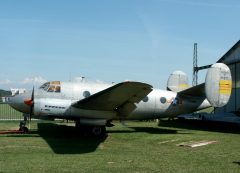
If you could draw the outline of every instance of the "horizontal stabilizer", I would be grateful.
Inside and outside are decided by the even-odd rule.
[[[209,68],[206,76],[205,83],[195,86],[179,92],[178,93],[179,96],[187,96],[207,98],[212,107],[221,107],[227,104],[229,100],[231,93],[232,85],[232,81],[230,69],[229,70],[228,66],[222,63],[217,63],[215,64],[214,64]]]
[[[186,96],[201,97],[205,97],[205,83],[202,83],[202,84],[192,87],[189,88],[185,90],[178,92],[178,95],[181,96]]]

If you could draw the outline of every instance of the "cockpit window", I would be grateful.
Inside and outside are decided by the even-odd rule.
[[[44,83],[41,87],[40,85],[40,89],[46,90],[46,92],[49,87],[50,83],[51,82],[46,82],[48,83]]]
[[[61,92],[61,86],[60,81],[51,81],[53,82],[48,82],[43,84],[40,88],[40,89],[44,89],[42,90],[49,92],[54,92],[58,93]]]

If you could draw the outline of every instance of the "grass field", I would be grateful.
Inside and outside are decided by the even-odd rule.
[[[131,122],[127,123],[127,127],[122,126],[120,123],[116,122],[114,127],[108,129],[108,137],[104,139],[100,139],[79,135],[71,123],[67,123],[42,121],[34,121],[31,125],[31,132],[28,134],[16,134],[0,135],[0,172],[102,172],[131,172],[135,173],[156,172],[174,172],[184,172],[182,173],[193,172],[240,172],[240,137],[238,128],[230,129],[227,127],[206,126],[202,124],[186,125],[185,123],[174,121],[170,122],[166,121],[161,122],[159,127],[156,122]],[[200,141],[202,140],[213,140],[218,141],[213,144],[196,148],[182,147],[177,146],[177,144],[190,141]],[[18,129],[18,122],[0,122],[0,130],[13,129]]]

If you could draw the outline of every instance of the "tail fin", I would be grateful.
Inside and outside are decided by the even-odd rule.
[[[227,104],[230,98],[232,86],[232,81],[230,69],[229,70],[228,66],[222,63],[215,63],[217,64],[213,64],[209,70],[208,70],[205,81],[205,90],[206,96],[211,105],[215,107],[221,107]]]
[[[184,72],[180,71],[174,71],[170,76],[167,83],[167,90],[170,91],[178,92],[184,90],[188,88],[188,78],[186,74]]]
[[[232,85],[232,81],[230,69],[229,70],[228,66],[222,63],[217,63],[212,65],[208,71],[206,76],[205,83],[189,88],[186,89],[179,92],[178,91],[178,96],[181,97],[188,96],[206,98],[213,107],[221,107],[227,104],[229,100],[231,95]]]

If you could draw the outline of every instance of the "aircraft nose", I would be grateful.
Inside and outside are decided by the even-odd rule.
[[[29,113],[30,111],[30,107],[27,103],[26,105],[26,101],[30,100],[31,98],[31,92],[25,92],[27,93],[19,94],[14,96],[9,99],[9,105],[15,109],[21,112],[25,113]]]

